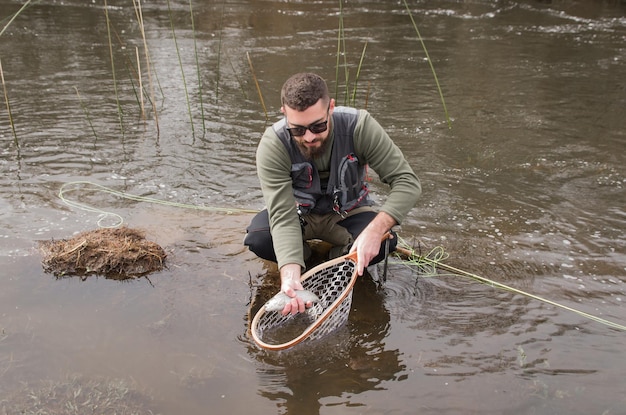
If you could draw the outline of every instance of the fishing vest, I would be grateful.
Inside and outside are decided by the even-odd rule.
[[[303,155],[287,130],[287,124],[284,118],[273,125],[273,129],[288,151],[291,161],[291,173],[293,193],[297,203],[298,213],[302,215],[310,213],[325,214],[333,211],[343,216],[356,207],[373,205],[374,203],[368,195],[369,191],[366,179],[366,165],[360,165],[355,153],[353,137],[358,118],[358,112],[355,108],[336,107],[332,115],[332,123],[334,140],[331,151],[330,170],[327,180],[322,180],[316,166]]]

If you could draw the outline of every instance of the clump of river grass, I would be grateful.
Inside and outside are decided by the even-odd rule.
[[[4,398],[0,399],[0,409],[3,414],[66,415],[101,414],[131,415],[154,415],[152,398],[136,390],[127,381],[119,379],[87,379],[81,376],[69,376],[68,378],[58,381],[46,381],[33,385],[25,383],[20,388]]]
[[[167,256],[163,248],[153,242],[146,240],[143,231],[126,227],[118,228],[102,228],[81,233],[69,239],[42,241],[38,242],[43,258],[44,271],[53,273],[57,277],[77,275],[83,277],[93,274],[102,275],[114,279],[127,279],[144,275],[151,272],[162,270]]]

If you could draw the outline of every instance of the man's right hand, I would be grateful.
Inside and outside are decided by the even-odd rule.
[[[291,301],[286,304],[282,311],[282,315],[286,315],[290,313],[294,315],[300,312],[304,312],[306,308],[306,304],[301,298],[296,296],[296,290],[302,290],[303,288],[300,281],[301,273],[301,266],[298,264],[287,264],[280,268],[281,289],[287,296],[291,297]]]

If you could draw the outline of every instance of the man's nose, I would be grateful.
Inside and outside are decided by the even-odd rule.
[[[313,133],[308,129],[307,129],[304,134],[303,139],[307,142],[313,142],[317,137],[317,135]]]

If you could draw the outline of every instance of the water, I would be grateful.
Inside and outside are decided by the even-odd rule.
[[[158,413],[283,413],[326,414],[371,413],[624,414],[624,333],[565,310],[459,276],[420,277],[402,265],[393,262],[383,290],[367,277],[356,285],[349,325],[318,345],[291,353],[270,353],[257,349],[246,334],[250,297],[271,267],[245,250],[240,241],[251,214],[237,211],[262,209],[263,203],[254,167],[255,148],[263,128],[278,117],[278,90],[291,73],[309,69],[326,77],[340,104],[345,101],[345,77],[334,83],[340,9],[337,2],[208,2],[193,5],[195,30],[191,30],[189,2],[144,5],[145,32],[152,64],[157,121],[147,98],[145,119],[137,99],[136,52],[140,52],[143,88],[150,95],[142,37],[131,2],[108,2],[116,76],[113,80],[104,4],[74,0],[34,5],[22,12],[0,37],[0,57],[17,138],[13,135],[4,102],[0,114],[0,205],[0,401],[10,414],[30,403],[29,391],[43,397],[47,384],[67,389],[76,375],[84,385],[124,382],[134,393],[121,401]],[[622,1],[411,2],[411,9],[435,68],[451,119],[450,130],[430,68],[402,2],[357,1],[343,4],[346,56],[352,80],[366,41],[367,47],[355,104],[367,108],[390,133],[422,180],[425,193],[399,232],[426,252],[439,245],[449,253],[448,264],[614,322],[625,324],[626,242],[626,119],[626,10]],[[67,206],[58,195],[61,185],[86,180],[118,191],[186,205],[235,209],[235,214],[134,201],[90,190],[68,192],[64,197],[121,215],[126,225],[143,229],[168,252],[169,269],[132,282],[120,282],[99,277],[57,279],[43,272],[35,241],[63,238],[98,226],[99,214]],[[0,0],[2,19],[22,7],[14,1]],[[268,114],[268,121],[252,74],[257,78]],[[375,191],[384,198],[385,187],[374,182]],[[177,49],[185,71],[183,83]]]

